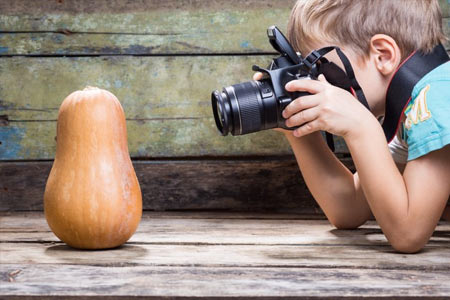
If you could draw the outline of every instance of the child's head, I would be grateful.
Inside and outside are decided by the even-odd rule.
[[[370,40],[376,34],[386,34],[395,40],[402,54],[402,58],[406,58],[409,54],[416,50],[428,52],[445,39],[442,29],[442,17],[438,1],[434,0],[322,0],[298,0],[292,11],[288,27],[288,37],[296,49],[303,53],[312,50],[315,44],[322,43],[333,45],[346,46],[361,56],[367,56],[369,52]]]
[[[298,0],[292,11],[288,27],[288,38],[296,50],[306,56],[311,50],[327,46],[339,46],[349,58],[354,69],[356,77],[362,88],[373,113],[376,117],[384,115],[386,91],[390,81],[400,63],[413,52],[417,50],[428,53],[437,45],[445,40],[442,28],[442,18],[439,5],[437,0]],[[330,53],[325,57],[343,67],[336,54]]]

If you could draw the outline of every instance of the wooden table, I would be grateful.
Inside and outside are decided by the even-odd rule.
[[[322,297],[326,298],[349,297],[397,297],[401,298],[424,297],[450,297],[450,222],[441,222],[430,242],[421,253],[413,255],[398,254],[388,245],[378,226],[373,221],[357,230],[336,230],[320,216],[277,214],[218,213],[210,212],[146,212],[137,231],[130,241],[118,249],[101,251],[82,251],[73,249],[58,240],[49,229],[42,212],[5,212],[0,215],[1,232],[0,299],[13,299],[17,296],[33,296],[37,298],[72,296],[85,299],[90,297],[132,299],[142,297],[159,298],[210,298],[251,298]]]

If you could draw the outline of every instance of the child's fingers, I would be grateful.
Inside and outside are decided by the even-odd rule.
[[[311,108],[315,106],[319,105],[319,100],[313,95],[306,95],[308,96],[303,96],[298,98],[293,101],[283,110],[282,114],[283,118],[287,119],[293,115],[294,114],[299,112],[300,111]]]
[[[315,107],[303,110],[295,114],[285,121],[286,126],[290,127],[301,126],[318,118],[319,114],[319,109],[316,105]]]
[[[258,72],[253,75],[253,80],[261,80],[263,76],[264,75],[260,72]]]
[[[324,83],[317,80],[305,79],[300,79],[298,80],[294,80],[287,83],[285,87],[287,91],[293,92],[296,91],[305,91],[314,94],[318,93],[324,90]]]
[[[293,135],[296,137],[301,137],[312,133],[317,131],[321,130],[320,125],[320,123],[318,119],[313,120],[313,121],[306,123],[298,128],[294,130]]]
[[[328,83],[326,84],[330,83],[326,80],[326,77],[322,74],[320,74],[318,78],[319,81],[324,83]]]

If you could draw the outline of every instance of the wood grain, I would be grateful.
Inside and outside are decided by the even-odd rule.
[[[248,0],[244,1],[238,0],[169,0],[162,1],[158,0],[141,0],[137,1],[117,0],[98,0],[94,3],[89,0],[49,0],[40,2],[24,0],[16,0],[12,3],[7,0],[0,0],[0,11],[5,15],[37,15],[45,18],[47,14],[80,14],[84,13],[89,14],[102,13],[106,14],[123,13],[136,13],[144,11],[165,11],[169,10],[173,12],[184,11],[214,11],[238,9],[244,9],[248,10],[257,9],[271,10],[278,9],[291,9],[296,0]],[[450,17],[450,5],[447,0],[438,0],[441,8],[443,17]],[[30,27],[32,30],[36,27]]]
[[[151,212],[145,211],[138,229],[129,242],[130,245],[160,245],[164,244],[183,245],[242,245],[240,246],[251,245],[293,246],[297,245],[310,246],[326,246],[337,245],[341,247],[353,245],[364,249],[368,247],[386,247],[390,249],[386,239],[375,221],[370,221],[356,230],[337,230],[325,219],[323,215],[283,214],[204,212]],[[50,230],[45,219],[43,212],[11,212],[0,214],[0,243],[29,243],[50,244],[60,241]],[[427,247],[434,248],[449,247],[450,222],[441,221],[430,240]]]
[[[91,265],[110,267],[141,266],[205,267],[215,268],[222,267],[285,267],[346,268],[405,270],[444,271],[450,272],[450,246],[447,240],[447,246],[429,247],[422,254],[402,256],[392,250],[390,245],[379,246],[375,245],[364,246],[356,245],[337,246],[333,245],[252,245],[176,245],[171,243],[162,245],[135,243],[126,244],[118,248],[106,251],[94,251],[76,250],[62,243],[0,243],[0,249],[3,261],[13,264],[28,263],[26,264]],[[379,254],[375,256],[367,255],[369,251]]]
[[[42,213],[2,213],[0,217],[0,250],[2,254],[0,264],[0,298],[7,299],[22,296],[44,298],[51,295],[55,297],[71,296],[83,299],[87,297],[127,298],[146,295],[155,299],[166,297],[178,298],[187,297],[207,298],[212,297],[243,299],[252,297],[268,299],[283,299],[290,297],[310,299],[314,297],[328,298],[361,297],[367,299],[383,297],[407,299],[417,297],[450,298],[450,286],[447,281],[450,268],[449,239],[450,223],[444,222],[439,225],[430,242],[421,253],[413,255],[396,254],[383,237],[379,227],[373,221],[357,230],[335,230],[324,220],[301,220],[290,214],[286,219],[281,215],[206,213],[145,213],[137,232],[128,243],[116,249],[97,251],[81,251],[70,248],[62,243],[46,239],[45,220]],[[22,238],[25,234],[34,235],[29,241]],[[5,240],[5,234],[9,234],[10,240]]]
[[[77,55],[160,54],[248,53],[274,52],[267,39],[266,29],[273,24],[285,29],[294,0],[257,1],[253,0],[247,1],[130,1],[119,0],[109,1],[99,1],[94,4],[89,1],[48,1],[30,4],[26,1],[16,1],[12,4],[6,0],[0,2],[0,29],[4,34],[0,35],[0,55]]]
[[[4,279],[0,287],[0,293],[3,299],[15,299],[11,296],[33,296],[38,299],[47,299],[51,295],[59,297],[70,296],[85,299],[89,297],[103,297],[107,299],[136,299],[140,296],[149,299],[223,299],[227,298],[240,299],[252,299],[256,298],[267,299],[313,299],[338,299],[355,297],[367,299],[402,299],[425,298],[444,299],[450,296],[450,287],[446,283],[448,279],[448,271],[427,272],[410,270],[381,270],[322,268],[252,268],[242,267],[232,268],[131,266],[115,267],[64,265],[3,264],[0,273],[1,278],[9,278],[8,274],[19,271],[11,283]]]
[[[284,212],[311,213],[321,213],[304,183],[295,160],[290,157],[285,159],[275,158],[264,158],[249,160],[203,160],[181,161],[134,161],[134,167],[139,180],[143,195],[144,209],[149,210],[175,210],[180,209],[203,210],[227,210]],[[43,210],[43,197],[46,181],[51,168],[52,162],[5,162],[0,164],[0,210]],[[349,167],[353,168],[351,160],[343,160]]]
[[[252,212],[238,211],[230,212],[214,210],[205,210],[201,211],[163,211],[165,212],[147,211],[144,212],[143,218],[158,219],[203,219],[207,220],[214,219],[235,219],[258,220],[323,220],[325,219],[324,215],[308,214],[292,213],[286,212],[282,213],[278,212],[273,213],[269,212]],[[37,226],[37,230],[39,230],[40,226],[39,224],[45,224],[45,221],[42,219],[43,215],[43,211],[0,211],[0,220],[3,227],[0,227],[0,231],[11,229],[18,229],[25,230],[29,227]],[[4,220],[10,220],[7,222]]]
[[[143,34],[125,33],[111,34],[97,33],[93,34],[85,33],[70,33],[56,32],[34,33],[6,33],[0,34],[0,56],[16,56],[20,55],[35,56],[62,56],[66,55],[77,56],[118,55],[177,55],[224,54],[228,55],[235,54],[248,54],[275,53],[275,50],[271,47],[265,34],[267,28],[275,22],[261,22],[260,33],[256,35],[252,32],[245,31],[241,34],[235,33],[228,38],[228,32],[204,33],[193,35],[189,33],[171,33],[165,34],[151,33]]]
[[[0,59],[0,104],[1,114],[8,116],[10,123],[30,120],[39,121],[56,121],[61,102],[71,93],[90,85],[109,90],[116,95],[121,102],[127,118],[131,120],[148,120],[161,121],[174,119],[199,121],[203,119],[213,119],[211,105],[211,91],[230,85],[251,80],[253,64],[266,65],[271,61],[272,56],[221,56],[141,57],[60,57],[37,58],[17,57]]]
[[[124,14],[107,14],[49,15],[36,18],[32,16],[10,16],[0,15],[0,25],[4,28],[0,34],[0,56],[19,55],[43,56],[48,55],[74,55],[78,56],[91,55],[175,55],[270,53],[276,52],[268,41],[266,30],[269,26],[276,25],[285,32],[289,14],[289,9],[235,9],[226,11],[182,11],[175,13],[171,10],[162,12],[157,10],[136,12]],[[16,19],[24,23],[30,22],[30,25],[14,24]],[[12,22],[15,29],[7,30],[3,26],[9,27]]]
[[[41,16],[46,17],[46,14],[66,14],[70,15],[89,14],[99,14],[97,13],[110,14],[137,13],[145,11],[151,12],[154,11],[162,12],[169,11],[175,12],[190,11],[214,11],[240,9],[244,9],[248,10],[255,9],[289,9],[295,2],[295,0],[248,0],[244,1],[238,0],[167,0],[163,1],[157,0],[141,0],[137,1],[121,0],[96,0],[95,3],[89,0],[48,0],[40,2],[30,2],[27,0],[16,0],[12,3],[7,0],[0,0],[0,11],[6,15],[19,15],[24,16],[28,15]]]
[[[142,120],[127,120],[128,141],[129,153],[132,158],[163,159],[174,157],[210,157],[225,156],[229,157],[244,156],[276,156],[291,155],[291,148],[281,133],[273,131],[267,131],[236,137],[230,135],[226,137],[221,136],[215,127],[214,120],[205,118],[193,119],[168,119]],[[56,148],[56,121],[9,121],[7,126],[0,127],[0,160],[46,160],[55,158]],[[341,147],[336,150],[340,153],[344,152]]]
[[[450,16],[450,4],[448,0],[438,0],[439,2],[442,13],[443,18],[449,18]]]
[[[65,55],[78,56],[105,55],[190,55],[213,54],[248,54],[275,53],[266,36],[266,29],[272,25],[276,25],[285,33],[287,21],[280,23],[280,15],[288,16],[288,12],[283,12],[279,15],[258,11],[245,11],[233,18],[246,19],[248,23],[240,24],[240,28],[235,28],[222,24],[216,24],[220,27],[226,27],[226,32],[211,29],[209,20],[217,16],[201,15],[204,24],[190,24],[184,28],[194,27],[196,34],[190,32],[177,32],[159,33],[98,33],[74,32],[62,29],[54,32],[0,33],[0,56],[22,55],[33,56],[61,56]],[[450,17],[442,20],[445,35],[449,36]],[[444,46],[450,51],[450,41],[445,41]],[[165,31],[168,26],[160,23],[157,28],[161,26]],[[260,18],[261,14],[268,15],[268,18]],[[149,16],[149,20],[154,20],[153,16]],[[112,22],[115,24],[123,22],[118,21]],[[224,20],[224,16],[217,19]]]

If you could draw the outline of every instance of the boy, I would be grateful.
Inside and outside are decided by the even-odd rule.
[[[294,131],[281,130],[291,145],[308,188],[332,224],[341,229],[357,228],[373,215],[390,243],[398,252],[413,253],[419,251],[427,243],[444,211],[450,192],[450,62],[444,63],[427,74],[415,85],[394,140],[388,144],[378,119],[385,115],[387,89],[401,63],[414,51],[428,53],[445,38],[442,32],[442,18],[437,0],[369,0],[365,1],[343,0],[299,0],[292,11],[288,27],[288,38],[298,52],[307,54],[314,49],[332,45],[340,47],[349,59],[370,107],[370,112],[348,92],[329,84],[324,76],[320,76],[318,81],[302,80],[291,81],[286,86],[287,91],[306,91],[312,94],[294,100],[283,112],[287,127],[301,126]],[[328,148],[321,135],[320,129],[344,137],[358,171],[354,175],[338,160]],[[326,55],[327,59],[344,68],[338,56],[334,53]],[[254,79],[259,79],[261,75],[257,74]]]

